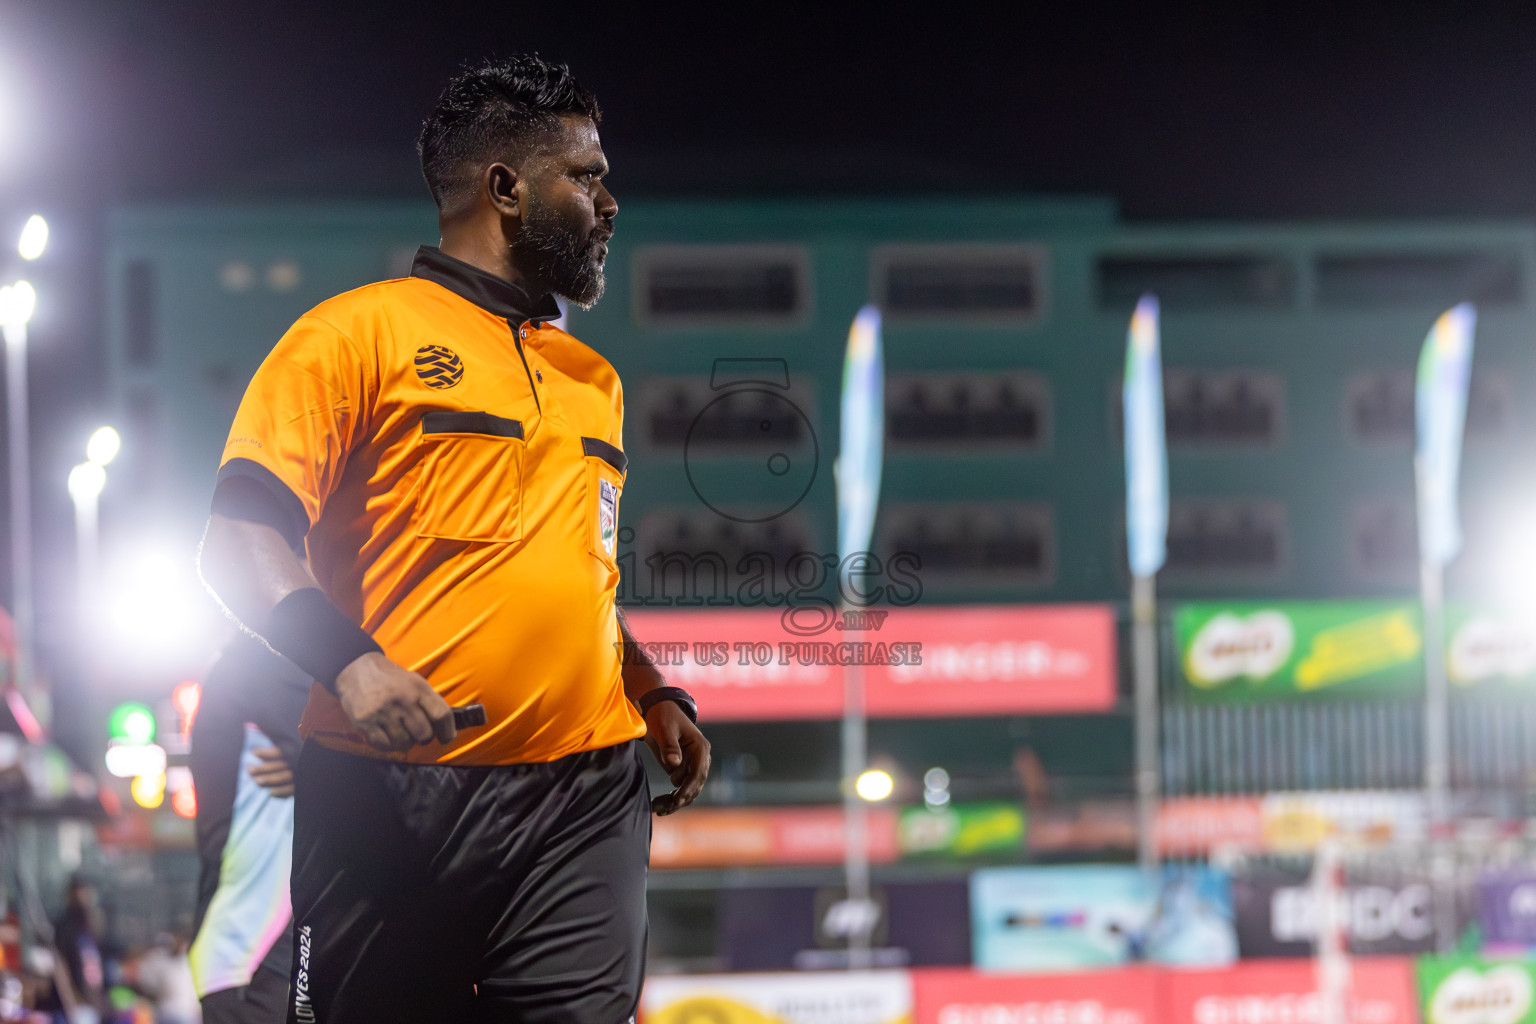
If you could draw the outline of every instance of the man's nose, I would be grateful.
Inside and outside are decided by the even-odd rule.
[[[599,183],[599,192],[595,206],[596,215],[600,218],[610,220],[614,218],[618,211],[618,204],[605,185]]]

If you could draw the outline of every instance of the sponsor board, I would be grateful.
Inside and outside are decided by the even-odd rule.
[[[1495,683],[1526,684],[1536,683],[1536,623],[1529,613],[1504,613],[1453,606],[1447,610],[1447,676],[1454,685],[1466,687]]]
[[[641,999],[641,1013],[646,1024],[910,1024],[913,1020],[912,983],[906,971],[870,971],[866,972],[683,976],[656,976],[646,980]]]
[[[1034,853],[1097,853],[1134,850],[1138,847],[1134,801],[1119,799],[1101,799],[1067,803],[1051,803],[1030,809],[1026,837],[1027,848]]]
[[[842,808],[838,807],[770,808],[723,808],[693,807],[688,814],[656,818],[652,825],[651,867],[656,869],[774,865],[840,864],[844,860],[846,833]],[[888,808],[868,808],[867,816],[868,851],[872,863],[890,862],[896,858],[896,811]]]
[[[912,972],[915,1024],[1156,1024],[1159,1020],[1157,975],[1151,968],[1132,968],[1112,971],[1058,975],[999,975],[966,970],[932,969]]]
[[[860,907],[850,904],[841,886],[726,887],[719,890],[717,908],[717,952],[723,968],[732,972],[837,968],[845,966],[850,927],[859,922],[871,937],[873,967],[963,966],[971,963],[968,885],[962,880],[922,882],[894,882],[874,886],[866,908],[870,919],[859,920]]]
[[[1478,913],[1487,946],[1493,948],[1529,949],[1536,946],[1536,873],[1506,873],[1481,877],[1477,883],[1477,897]]]
[[[1168,866],[1154,878],[1130,865],[1071,866],[981,869],[971,874],[971,915],[975,963],[988,970],[1058,971],[1111,966],[1142,961],[1187,965],[1211,966],[1233,962],[1238,954],[1226,874],[1209,868]]]
[[[1004,803],[975,803],[971,804],[952,804],[941,808],[911,807],[902,809],[898,821],[898,846],[903,856],[932,856],[965,857],[997,853],[1014,853],[1023,851],[1026,831],[1025,813],[1019,805]]]
[[[1378,871],[1374,873],[1352,870],[1335,896],[1337,919],[1343,922],[1348,952],[1355,955],[1411,954],[1431,952],[1436,946],[1433,887],[1426,873]],[[1239,943],[1243,958],[1304,957],[1314,956],[1320,906],[1307,870],[1272,867],[1252,873],[1235,874],[1231,882]]]
[[[1406,602],[1353,601],[1349,602],[1184,603],[1173,613],[1183,679],[1191,695],[1212,700],[1287,700],[1321,694],[1347,696],[1402,689],[1422,683],[1422,630],[1418,607]]]
[[[1322,1024],[1325,1018],[1314,962],[1281,959],[1277,961],[1246,961],[1222,970],[1165,971],[1159,975],[1163,1024]],[[1387,957],[1354,960],[1351,965],[1350,995],[1346,1005],[1346,1024],[1418,1024],[1411,960]]]
[[[1106,711],[1114,707],[1117,670],[1113,611],[1102,605],[913,607],[857,611],[853,620],[816,608],[732,608],[689,610],[626,609],[626,618],[647,652],[661,664],[669,680],[694,692],[703,716],[712,721],[827,719],[842,715],[844,664],[863,663],[867,711],[875,717],[918,717]]]
[[[1427,834],[1427,813],[1422,793],[1411,791],[1273,792],[1261,798],[1191,797],[1166,799],[1159,807],[1156,832],[1159,851],[1168,856],[1203,854],[1224,848],[1281,853],[1309,853],[1327,838],[1362,844],[1423,841]]]
[[[1424,1024],[1536,1024],[1536,965],[1513,961],[1503,962],[1453,956],[1421,958],[1418,964],[1418,981]]]

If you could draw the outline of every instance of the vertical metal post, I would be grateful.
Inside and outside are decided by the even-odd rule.
[[[95,619],[95,602],[99,579],[99,496],[92,494],[72,495],[75,515],[76,553],[76,601],[80,632],[77,636],[86,643],[87,655],[90,647],[87,639],[93,634]]]
[[[32,698],[34,618],[28,400],[26,356],[27,352],[27,325],[21,323],[5,325],[6,368],[12,571],[12,609],[16,637],[15,684],[25,697]]]
[[[1135,696],[1135,742],[1139,864],[1148,872],[1157,866],[1156,826],[1160,788],[1158,739],[1159,729],[1159,712],[1155,580],[1154,576],[1134,576],[1132,589],[1133,665]]]
[[[1456,941],[1454,878],[1454,866],[1446,830],[1450,822],[1449,707],[1444,634],[1443,567],[1425,558],[1421,563],[1421,583],[1425,668],[1425,770],[1424,783],[1430,828],[1436,945],[1439,952],[1448,952]]]
[[[849,969],[868,969],[872,963],[870,930],[863,926],[869,919],[865,911],[870,901],[870,874],[867,837],[867,806],[856,790],[856,784],[867,763],[867,721],[865,707],[864,667],[850,663],[844,669],[845,701],[842,728],[842,758],[845,831],[845,896],[855,911],[848,916],[851,926],[848,933]]]

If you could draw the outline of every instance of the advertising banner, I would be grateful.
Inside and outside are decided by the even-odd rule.
[[[1433,889],[1427,872],[1356,869],[1351,870],[1339,895],[1339,917],[1344,923],[1347,951],[1354,955],[1421,954],[1435,950]],[[1320,908],[1306,870],[1272,868],[1234,874],[1230,883],[1242,958],[1309,957],[1314,955]]]
[[[1292,700],[1315,695],[1352,696],[1422,686],[1422,627],[1418,606],[1404,602],[1369,601],[1323,602],[1195,602],[1179,605],[1173,616],[1182,676],[1191,695],[1210,700]]]
[[[1185,797],[1164,799],[1159,805],[1156,827],[1156,841],[1159,852],[1165,856],[1203,855],[1224,847],[1235,847],[1246,850],[1262,849],[1264,840],[1262,799],[1247,797]]]
[[[1490,684],[1536,685],[1536,620],[1527,612],[1499,612],[1492,610],[1476,610],[1463,606],[1452,605],[1447,610],[1447,677],[1453,685],[1461,688]]]
[[[841,807],[759,808],[724,808],[694,807],[686,814],[653,819],[651,865],[653,869],[779,865],[841,865],[845,850],[845,826]],[[874,864],[896,859],[896,813],[890,808],[869,808],[867,822],[869,857]]]
[[[1309,960],[1246,961],[1222,970],[1166,971],[1159,976],[1164,1024],[1319,1024],[1324,1020],[1323,1005],[1318,990],[1315,964]],[[1411,961],[1405,958],[1385,957],[1354,960],[1351,965],[1351,997],[1347,1009],[1348,1024],[1417,1024],[1417,1009]]]
[[[869,971],[865,972],[682,976],[653,976],[646,980],[641,999],[641,1015],[646,1024],[858,1024],[912,1024],[912,986],[907,973],[899,971]]]
[[[1023,851],[1026,829],[1025,814],[1022,806],[1006,803],[950,804],[941,808],[912,807],[901,809],[898,821],[898,847],[903,856],[969,857],[986,854],[1013,853]]]
[[[775,886],[720,889],[717,907],[718,955],[725,970],[735,971],[808,970],[846,967],[851,908],[841,886]],[[870,897],[879,919],[869,924],[874,962],[877,967],[939,966],[968,966],[971,962],[968,886],[964,880],[880,884],[873,886]]]
[[[1050,803],[1030,811],[1025,843],[1030,851],[1037,854],[1077,853],[1088,854],[1136,850],[1138,841],[1134,801],[1109,798],[1071,803]]]
[[[1497,961],[1471,957],[1423,957],[1417,962],[1418,985],[1424,1024],[1536,1024],[1536,964],[1516,961]]]
[[[846,610],[809,605],[796,608],[732,608],[689,610],[625,610],[634,634],[673,684],[692,690],[706,721],[836,719],[843,710],[843,664],[865,664],[866,706],[871,717],[905,717],[1102,712],[1114,707],[1117,672],[1113,610],[1103,605],[910,607]]]
[[[1487,948],[1519,950],[1536,948],[1536,874],[1527,871],[1484,876],[1476,884],[1478,914]]]
[[[1231,963],[1238,955],[1227,876],[1207,867],[1165,867],[1159,879],[1151,879],[1136,866],[1114,865],[982,869],[971,874],[971,916],[975,962],[984,969],[1043,971],[1085,969],[1145,961],[1204,966]]]
[[[1323,791],[1319,792],[1275,792],[1260,798],[1234,797],[1190,797],[1166,799],[1159,808],[1156,840],[1164,856],[1203,855],[1224,847],[1280,853],[1309,853],[1323,840],[1331,837],[1358,843],[1418,842],[1427,836],[1426,805],[1421,791]]]
[[[1158,978],[1150,968],[1128,968],[1111,971],[1055,975],[997,975],[968,970],[931,969],[912,972],[915,1024],[1157,1024],[1161,1019],[1158,1009]]]

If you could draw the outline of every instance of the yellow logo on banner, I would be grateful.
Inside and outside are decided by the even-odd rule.
[[[1397,610],[1320,631],[1315,635],[1309,654],[1296,667],[1296,687],[1303,692],[1319,689],[1399,665],[1417,656],[1422,648],[1421,634],[1407,611]]]

